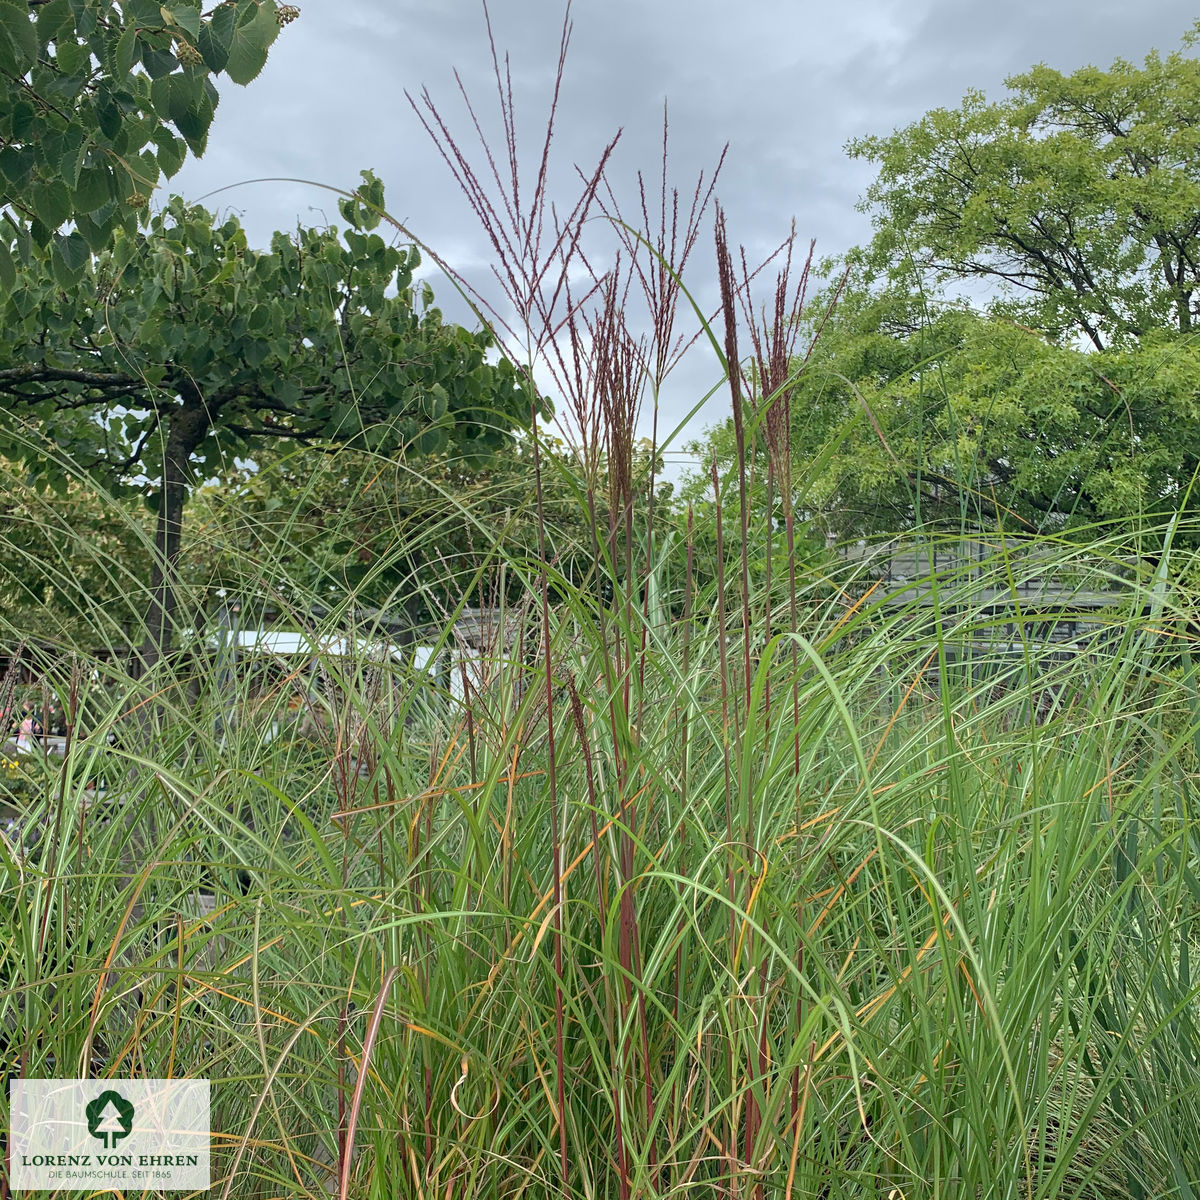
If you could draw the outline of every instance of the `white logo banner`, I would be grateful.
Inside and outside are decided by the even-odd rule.
[[[209,1080],[53,1080],[15,1079],[10,1081],[10,1184],[14,1193],[30,1190],[136,1189],[149,1191],[202,1190],[209,1188]]]

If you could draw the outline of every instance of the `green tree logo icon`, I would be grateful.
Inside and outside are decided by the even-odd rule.
[[[105,1148],[111,1150],[120,1139],[128,1136],[131,1131],[135,1110],[135,1106],[113,1090],[107,1090],[87,1105],[85,1111],[89,1132],[92,1137],[102,1140]]]

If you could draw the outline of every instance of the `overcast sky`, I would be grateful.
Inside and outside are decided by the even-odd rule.
[[[972,87],[999,99],[1005,78],[1040,61],[1065,71],[1175,49],[1198,13],[1186,0],[653,0],[574,0],[571,45],[554,146],[558,180],[569,183],[572,164],[589,167],[616,130],[624,130],[611,172],[616,180],[657,170],[664,98],[670,109],[672,179],[684,189],[731,144],[717,192],[728,213],[731,239],[752,254],[778,245],[794,216],[801,239],[817,238],[818,255],[836,255],[869,237],[870,224],[855,206],[872,177],[871,166],[845,156],[847,139],[906,126],[932,107],[955,106]],[[260,78],[244,89],[225,83],[205,158],[188,162],[171,187],[191,199],[262,176],[289,176],[353,188],[362,168],[373,168],[386,184],[388,209],[470,278],[486,282],[487,244],[404,96],[427,87],[457,136],[469,142],[469,126],[453,81],[456,68],[483,114],[495,115],[495,92],[480,0],[304,0],[300,18],[283,31]],[[510,53],[519,126],[526,154],[539,153],[564,8],[560,0],[490,0],[497,45]],[[335,196],[304,185],[257,182],[222,192],[205,203],[238,212],[255,242],[265,242],[273,229],[338,220]],[[680,373],[664,402],[667,417],[679,417],[713,380],[714,364],[701,348]],[[711,298],[712,240],[705,230],[688,281]],[[693,429],[722,417],[724,397],[710,403]],[[438,303],[459,316],[443,287]]]

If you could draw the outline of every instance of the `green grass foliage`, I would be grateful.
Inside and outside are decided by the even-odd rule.
[[[592,577],[568,580],[551,566],[544,628],[539,562],[510,555],[495,523],[475,528],[480,591],[502,563],[508,583],[496,641],[462,687],[410,664],[383,669],[370,653],[324,656],[319,677],[292,660],[267,672],[192,641],[139,676],[134,669],[138,596],[86,615],[74,641],[6,628],[7,643],[25,641],[72,726],[65,757],[26,762],[0,849],[0,1035],[10,1075],[201,1076],[213,1080],[214,1197],[818,1197],[1193,1197],[1200,1188],[1200,1043],[1191,944],[1200,903],[1200,831],[1193,824],[1200,714],[1189,638],[1191,599],[1158,578],[1129,588],[1085,653],[1050,655],[1022,622],[1021,559],[995,537],[992,557],[966,582],[936,576],[932,606],[888,604],[862,571],[837,559],[799,572],[793,633],[784,579],[750,588],[689,573],[686,538],[634,532],[632,583],[619,548],[598,539]],[[264,558],[258,584],[290,627],[382,638],[349,598],[320,624]],[[1046,542],[1061,569],[1120,573],[1119,548],[1098,531],[1089,553]],[[970,659],[994,620],[990,588],[999,588],[1018,627],[1015,653]],[[447,495],[448,511],[470,526],[471,510]],[[454,641],[454,613],[432,637]]]

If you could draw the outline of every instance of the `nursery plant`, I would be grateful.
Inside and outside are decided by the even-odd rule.
[[[902,592],[807,528],[811,478],[791,442],[791,413],[807,363],[805,255],[785,249],[760,273],[745,267],[706,179],[676,195],[668,160],[623,219],[610,148],[576,178],[578,201],[549,211],[552,108],[539,154],[525,162],[499,65],[503,152],[462,144],[431,96],[421,110],[489,233],[505,294],[493,301],[463,280],[527,396],[554,395],[556,428],[530,414],[519,452],[532,460],[533,489],[517,522],[441,468],[421,476],[437,504],[383,540],[334,603],[305,587],[304,548],[275,510],[207,511],[197,545],[254,547],[242,579],[313,652],[304,662],[236,653],[227,628],[200,625],[147,668],[117,614],[93,605],[87,637],[34,638],[9,628],[69,716],[66,751],[0,841],[0,1038],[11,1075],[194,1076],[213,1080],[213,1195],[224,1197],[853,1197],[1193,1197],[1200,1187],[1200,1052],[1191,946],[1200,893],[1193,812],[1200,730],[1186,510],[1146,527],[1156,565],[1132,565],[1128,526],[1095,524],[1088,539],[1013,542],[1005,528],[919,529],[930,566]],[[693,339],[729,397],[734,452],[705,468],[712,503],[675,511],[659,500],[657,399],[665,374]],[[1113,598],[1069,649],[1053,641],[1029,585],[1052,572],[1108,586]],[[396,576],[428,600],[421,653],[393,654],[377,585]],[[335,484],[365,497],[396,469],[386,445],[366,446],[359,479],[345,481],[336,455],[312,461],[312,496]],[[712,318],[692,304],[692,274],[714,258],[722,309]],[[466,608],[490,612],[489,635],[464,644]],[[435,550],[452,531],[470,552],[440,571]],[[580,241],[604,227],[614,240],[607,266]],[[634,297],[649,313],[644,340],[630,324]],[[556,549],[584,538],[588,553],[565,563]],[[101,544],[95,568],[126,578]],[[968,537],[977,553],[956,564],[951,551]]]

